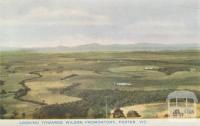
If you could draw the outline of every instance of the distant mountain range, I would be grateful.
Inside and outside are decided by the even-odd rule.
[[[62,46],[52,47],[31,48],[12,48],[0,47],[0,50],[4,51],[15,50],[27,50],[39,52],[85,52],[102,51],[156,51],[169,50],[173,51],[178,50],[198,50],[200,49],[200,45],[198,44],[158,44],[146,43],[128,44],[117,44],[103,45],[95,43],[93,43],[91,44],[81,45],[73,47]]]

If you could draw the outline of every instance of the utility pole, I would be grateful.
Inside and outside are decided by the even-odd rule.
[[[108,115],[108,110],[107,99],[108,97],[106,95],[106,119]]]

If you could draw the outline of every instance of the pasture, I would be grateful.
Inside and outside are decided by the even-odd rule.
[[[200,51],[190,50],[192,51],[181,51],[139,52],[94,52],[72,53],[41,53],[25,51],[5,52],[0,52],[0,78],[1,82],[0,87],[0,104],[7,112],[1,114],[1,118],[105,118],[105,97],[107,97],[108,103],[107,101],[109,112],[115,107],[136,106],[133,109],[139,112],[145,118],[151,118],[160,117],[159,115],[166,111],[161,104],[165,104],[165,100],[168,94],[169,93],[176,90],[189,90],[195,92],[195,93],[200,101]],[[122,86],[118,86],[114,83],[129,83],[132,85]],[[145,104],[142,108],[140,104]],[[200,111],[199,106],[197,111]]]

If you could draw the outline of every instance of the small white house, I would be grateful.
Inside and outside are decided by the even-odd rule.
[[[133,85],[131,83],[127,83],[121,82],[123,83],[114,83],[115,86],[128,86]]]
[[[143,69],[146,70],[152,70],[156,68],[152,66],[151,66],[147,66]]]

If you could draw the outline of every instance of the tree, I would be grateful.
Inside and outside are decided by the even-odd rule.
[[[96,114],[95,110],[91,108],[88,110],[87,117],[90,118],[95,118]]]
[[[4,81],[0,80],[0,85],[4,85]]]
[[[7,92],[3,89],[2,89],[0,94],[6,94]]]
[[[26,116],[25,112],[22,113],[22,118],[25,118]]]
[[[13,111],[13,117],[16,118],[18,114],[18,112],[17,111]]]
[[[137,111],[131,110],[129,112],[128,110],[127,117],[141,117],[141,116]]]
[[[3,115],[6,114],[6,111],[4,107],[2,106],[0,106],[0,118],[3,118]]]
[[[113,117],[114,118],[125,118],[125,116],[123,112],[124,111],[119,108],[117,108],[114,110]]]

